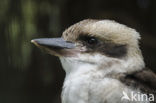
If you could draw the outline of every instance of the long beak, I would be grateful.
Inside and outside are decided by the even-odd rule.
[[[75,44],[71,42],[66,41],[62,38],[38,38],[40,39],[35,39],[31,40],[31,42],[38,46],[41,46],[49,48],[55,48],[58,49],[56,48],[61,49],[70,49],[75,48]]]
[[[34,39],[30,41],[38,47],[45,50],[46,51],[50,54],[52,55],[59,56],[73,56],[74,53],[75,43],[70,42],[66,41],[62,38],[42,38],[38,39]]]

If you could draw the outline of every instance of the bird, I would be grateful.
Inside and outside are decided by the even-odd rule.
[[[102,20],[92,19],[86,19],[72,25],[68,28],[62,33],[62,37],[52,38],[40,38],[31,40],[36,46],[44,50],[48,53],[55,56],[59,57],[63,68],[66,74],[65,79],[63,84],[61,97],[62,103],[151,103],[155,103],[156,85],[156,74],[150,69],[145,67],[144,59],[141,51],[139,46],[139,42],[141,38],[140,34],[136,30],[125,25],[117,22],[113,20],[106,19]]]

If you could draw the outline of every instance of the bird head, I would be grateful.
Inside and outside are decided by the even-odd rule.
[[[83,66],[88,68],[90,67],[94,67],[94,69],[99,70],[104,70],[108,72],[112,71],[120,73],[121,72],[131,72],[142,69],[144,67],[144,63],[143,58],[141,52],[139,48],[138,39],[139,41],[140,37],[139,33],[135,31],[135,30],[117,22],[109,20],[96,20],[88,19],[79,22],[71,26],[63,32],[62,37],[58,38],[49,38],[33,39],[32,42],[33,43],[39,47],[46,50],[48,53],[59,57],[66,72],[70,72],[74,69],[78,69],[78,67]]]

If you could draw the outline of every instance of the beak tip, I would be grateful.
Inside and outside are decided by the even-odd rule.
[[[34,40],[35,39],[31,40],[31,43],[35,44],[37,47],[38,43]]]
[[[32,40],[31,39],[31,43],[34,43],[36,41]]]
[[[36,44],[37,42],[37,41],[33,39],[32,38],[31,43]]]

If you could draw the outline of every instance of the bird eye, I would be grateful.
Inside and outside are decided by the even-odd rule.
[[[91,46],[92,45],[96,45],[98,43],[98,39],[96,37],[90,36],[80,36],[79,39],[81,41],[85,44],[87,44]]]
[[[94,37],[90,37],[88,38],[87,39],[87,43],[92,45],[97,43],[97,39]]]

